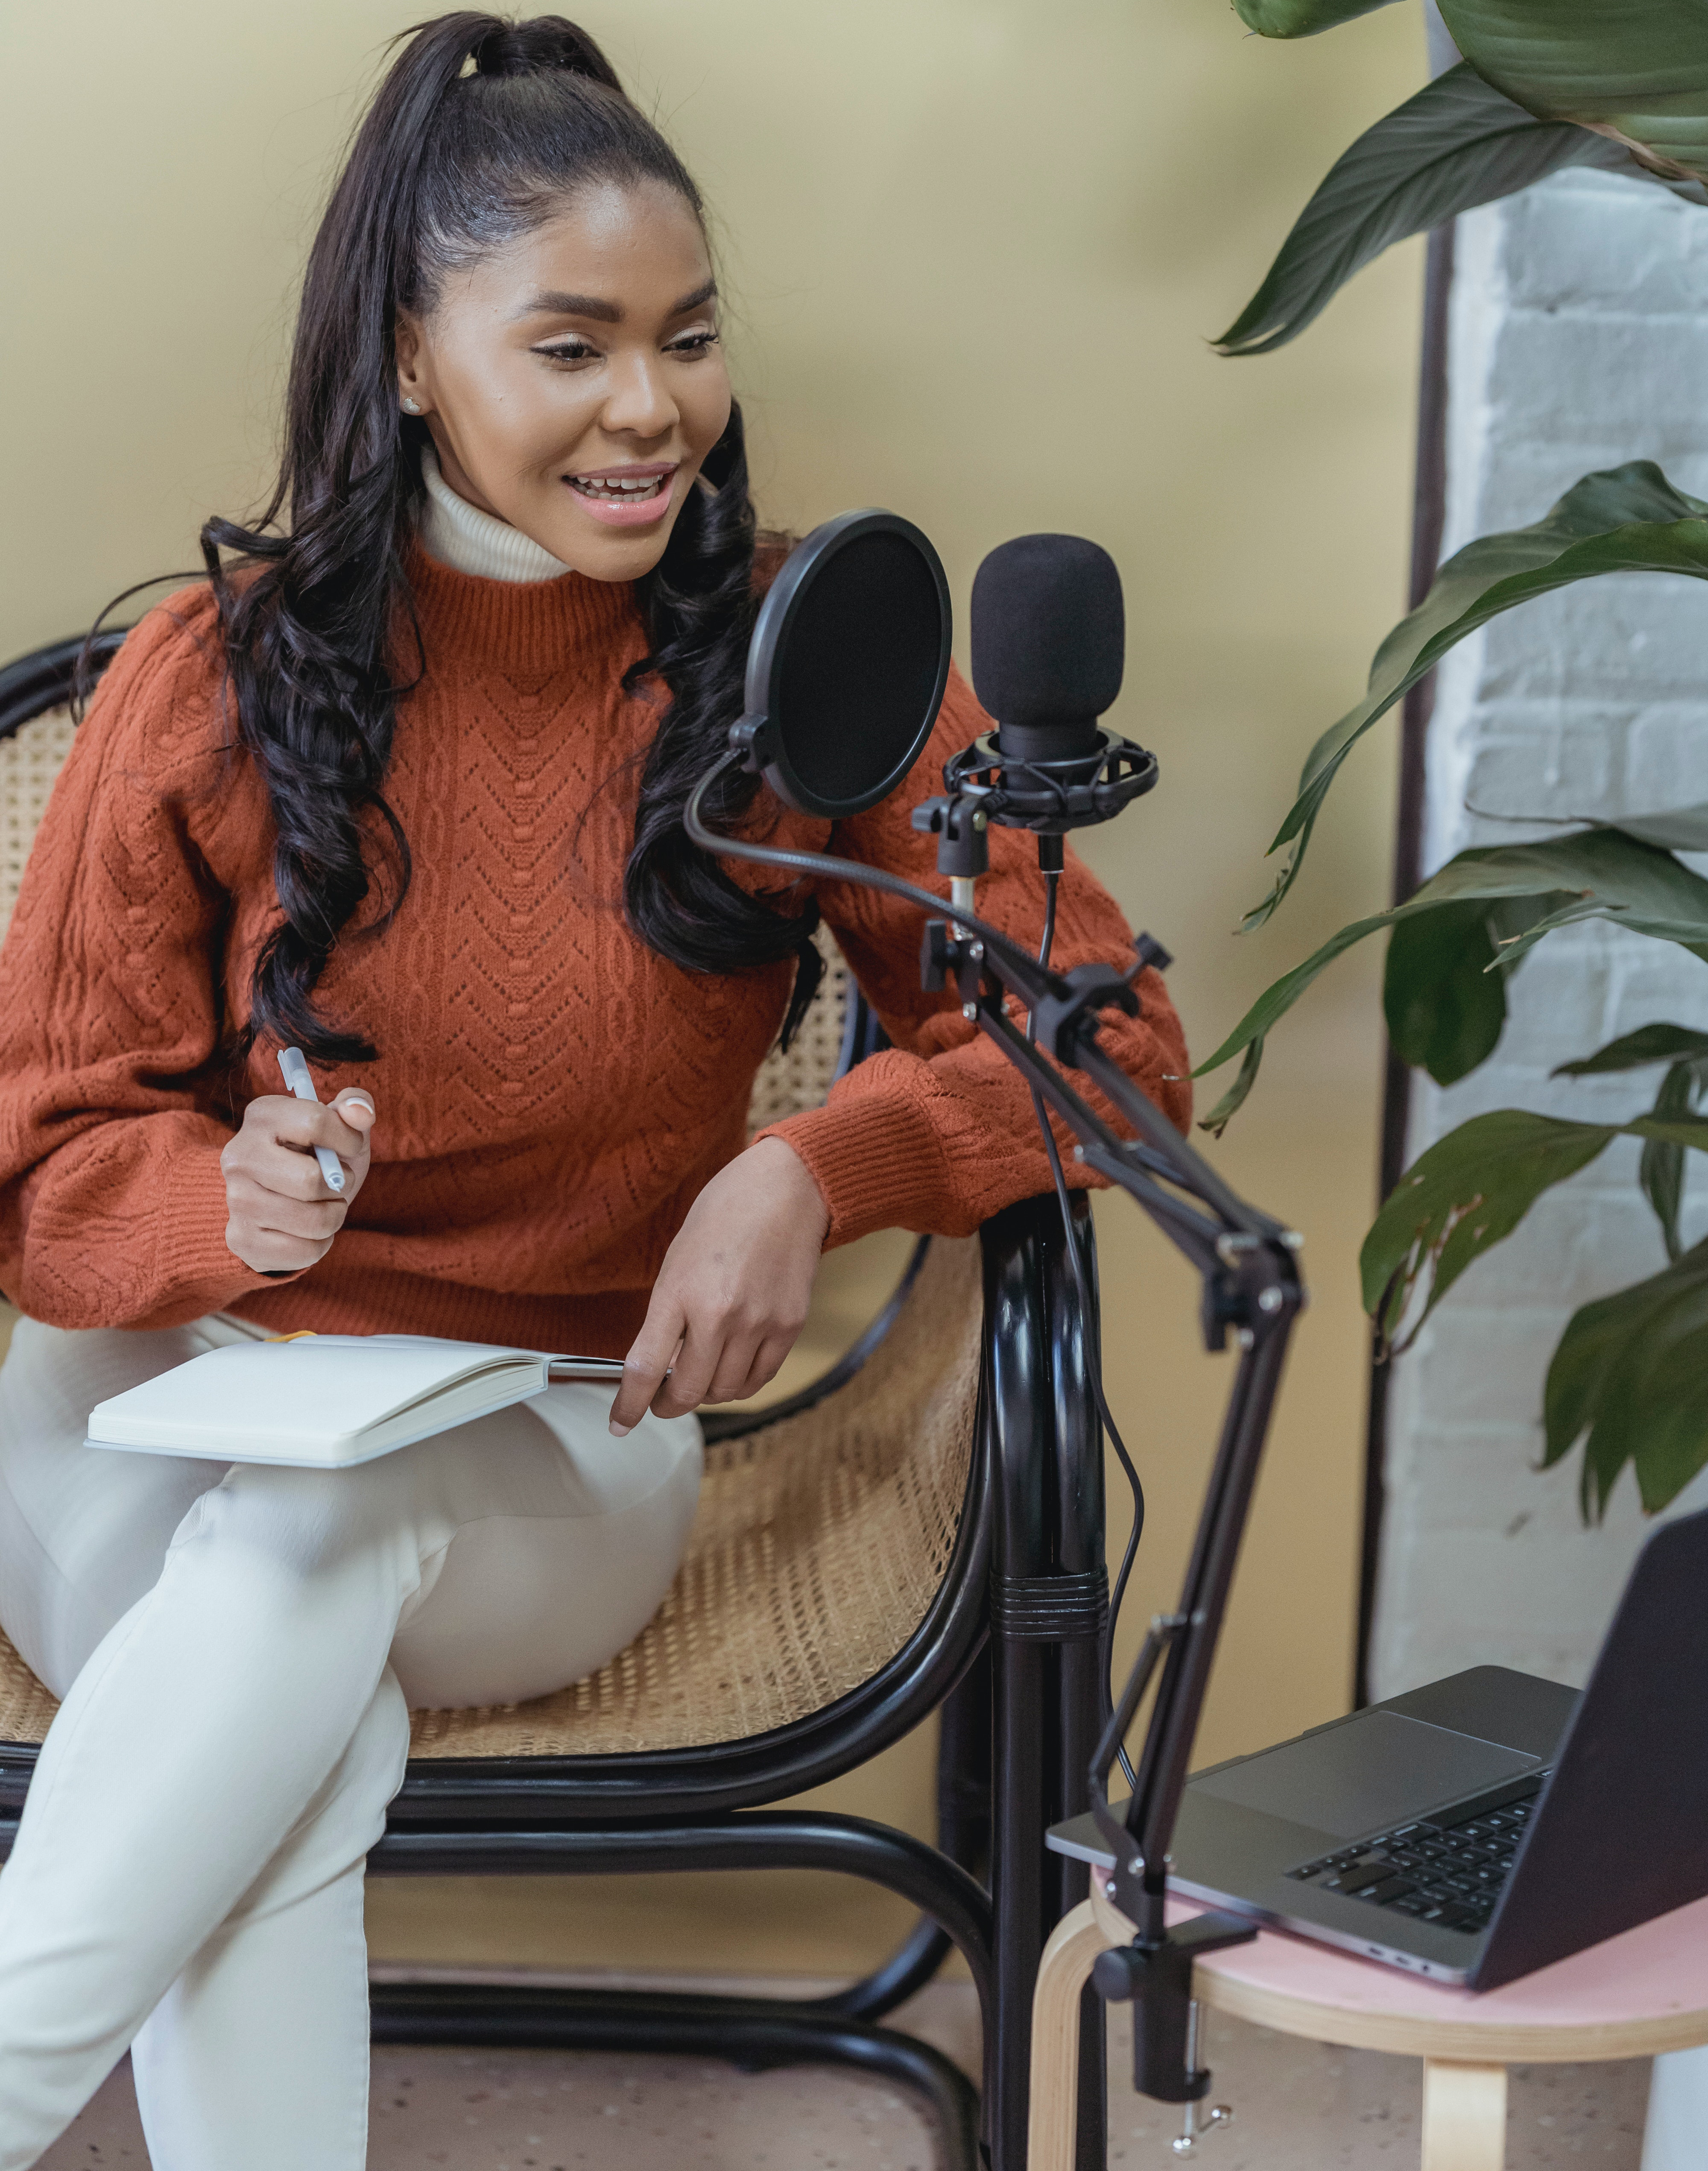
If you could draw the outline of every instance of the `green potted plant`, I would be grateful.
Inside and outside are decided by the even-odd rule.
[[[1643,1140],[1638,1180],[1660,1227],[1657,1272],[1573,1315],[1553,1355],[1543,1394],[1547,1464],[1583,1445],[1580,1492],[1586,1516],[1598,1517],[1627,1463],[1648,1510],[1663,1507],[1708,1461],[1708,1240],[1686,1250],[1679,1230],[1685,1153],[1708,1150],[1708,1029],[1658,1019],[1561,1068],[1571,1076],[1651,1071],[1659,1078],[1650,1110],[1625,1123],[1575,1122],[1514,1107],[1477,1115],[1427,1148],[1385,1201],[1362,1250],[1363,1294],[1387,1347],[1402,1348],[1460,1273],[1515,1229],[1539,1195],[1588,1165],[1620,1134]],[[1247,308],[1218,344],[1227,355],[1261,355],[1298,335],[1354,272],[1393,242],[1572,165],[1595,167],[1708,206],[1708,13],[1697,0],[1440,0],[1462,61],[1362,136],[1325,178]],[[1242,1059],[1237,1079],[1203,1122],[1219,1133],[1253,1087],[1267,1035],[1329,963],[1360,940],[1385,930],[1384,1012],[1395,1051],[1445,1086],[1469,1075],[1492,1053],[1507,1018],[1507,984],[1537,945],[1561,929],[1598,918],[1708,960],[1708,884],[1680,855],[1708,851],[1708,803],[1641,817],[1562,824],[1545,839],[1461,851],[1400,905],[1345,928],[1262,994],[1199,1072]],[[1284,855],[1272,889],[1245,918],[1248,930],[1267,920],[1288,895],[1336,775],[1355,746],[1454,645],[1497,616],[1544,593],[1611,572],[1661,572],[1708,579],[1708,507],[1642,459],[1582,478],[1532,527],[1476,539],[1443,564],[1422,602],[1378,648],[1365,697],[1315,743],[1272,850]],[[1323,31],[1389,0],[1235,0],[1242,19],[1263,35],[1298,36]]]

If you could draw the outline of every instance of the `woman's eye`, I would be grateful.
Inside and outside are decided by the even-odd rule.
[[[674,355],[692,357],[707,352],[719,343],[719,335],[713,330],[687,334],[668,344],[666,351]]]
[[[571,337],[537,346],[533,351],[550,360],[565,362],[576,362],[597,357],[597,350],[584,340]]]

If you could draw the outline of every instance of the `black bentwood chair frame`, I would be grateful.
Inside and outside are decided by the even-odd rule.
[[[943,2160],[958,2170],[1024,2171],[1033,1984],[1047,1933],[1083,1894],[1084,1868],[1045,1851],[1047,1828],[1086,1809],[1085,1775],[1103,1720],[1103,1640],[1107,1610],[1101,1435],[1089,1385],[1089,1339],[1054,1198],[1039,1198],[1000,1213],[980,1233],[983,1305],[971,1448],[945,1570],[911,1633],[862,1681],[785,1723],[728,1739],[595,1755],[437,1753],[414,1757],[368,1870],[379,1876],[656,1873],[667,1870],[808,1868],[861,1877],[900,1894],[921,1910],[919,1924],[883,1966],[833,1996],[800,1999],[414,1981],[372,1986],[372,2036],[383,2042],[669,2051],[726,2059],[746,2069],[831,2061],[882,2072],[926,2099],[937,2117]],[[14,879],[69,734],[62,720],[81,641],[38,651],[0,673],[0,743],[35,723],[39,746],[13,781],[0,772],[0,876]],[[849,1772],[935,1713],[940,1712],[936,1847],[863,1818],[766,1806]],[[886,1309],[849,1355],[802,1394],[758,1412],[708,1413],[704,1425],[711,1454],[817,1412],[828,1422],[867,1366],[875,1373],[934,1265],[925,1239]],[[984,2029],[984,2099],[931,2047],[880,2023],[934,1975],[952,1945],[962,1953],[978,1992]],[[0,1852],[9,1848],[51,1702],[0,1643]],[[1105,2160],[1103,2010],[1089,1996],[1083,2013],[1077,2171],[1100,2171]],[[854,990],[841,1039],[843,1068],[873,1045],[872,1021]],[[1087,1289],[1096,1289],[1091,1219],[1083,1196],[1074,1211]],[[104,664],[123,635],[103,638]]]

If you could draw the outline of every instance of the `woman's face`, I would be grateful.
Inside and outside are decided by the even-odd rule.
[[[448,277],[430,315],[399,323],[399,396],[414,399],[428,421],[446,482],[468,501],[520,529],[565,565],[600,581],[632,581],[655,567],[705,457],[724,432],[731,410],[731,389],[719,342],[715,290],[704,235],[693,210],[672,189],[651,182],[630,186],[600,183],[579,193],[546,223]]]

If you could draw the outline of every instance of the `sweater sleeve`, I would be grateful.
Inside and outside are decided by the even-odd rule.
[[[105,676],[53,790],[0,954],[0,1289],[29,1316],[62,1327],[160,1327],[189,1321],[270,1283],[228,1250],[221,1149],[231,1134],[194,1088],[218,1049],[223,1018],[217,973],[227,905],[190,837],[192,813],[220,793],[219,667],[210,652],[214,621],[206,597],[174,598],[132,631]]]
[[[926,993],[919,984],[920,916],[903,902],[854,885],[824,884],[820,908],[892,1043],[838,1081],[823,1107],[784,1120],[763,1134],[784,1138],[811,1171],[832,1212],[827,1245],[844,1242],[884,1226],[949,1236],[967,1235],[999,1209],[1050,1188],[1050,1171],[1025,1083],[1001,1053],[961,1016],[953,992]],[[904,786],[838,832],[833,848],[841,855],[887,868],[942,894],[934,841],[911,828],[911,808],[940,789],[943,763],[990,725],[963,681],[954,673],[934,737]],[[1190,1119],[1191,1091],[1183,1033],[1159,974],[1148,969],[1137,984],[1142,1007],[1138,1018],[1106,1014],[1104,1044],[1151,1098],[1182,1129]],[[1132,957],[1132,936],[1116,904],[1069,849],[1061,882],[1052,962],[1060,969],[1096,960],[1125,963]],[[978,914],[1035,950],[1041,932],[1043,893],[1034,839],[1019,831],[992,828],[989,875],[979,885]],[[1068,1158],[1068,1182],[1082,1188],[1104,1181]],[[1114,1112],[1083,1077],[1074,1082],[1109,1121]],[[1072,1139],[1058,1123],[1057,1140],[1068,1152]]]

